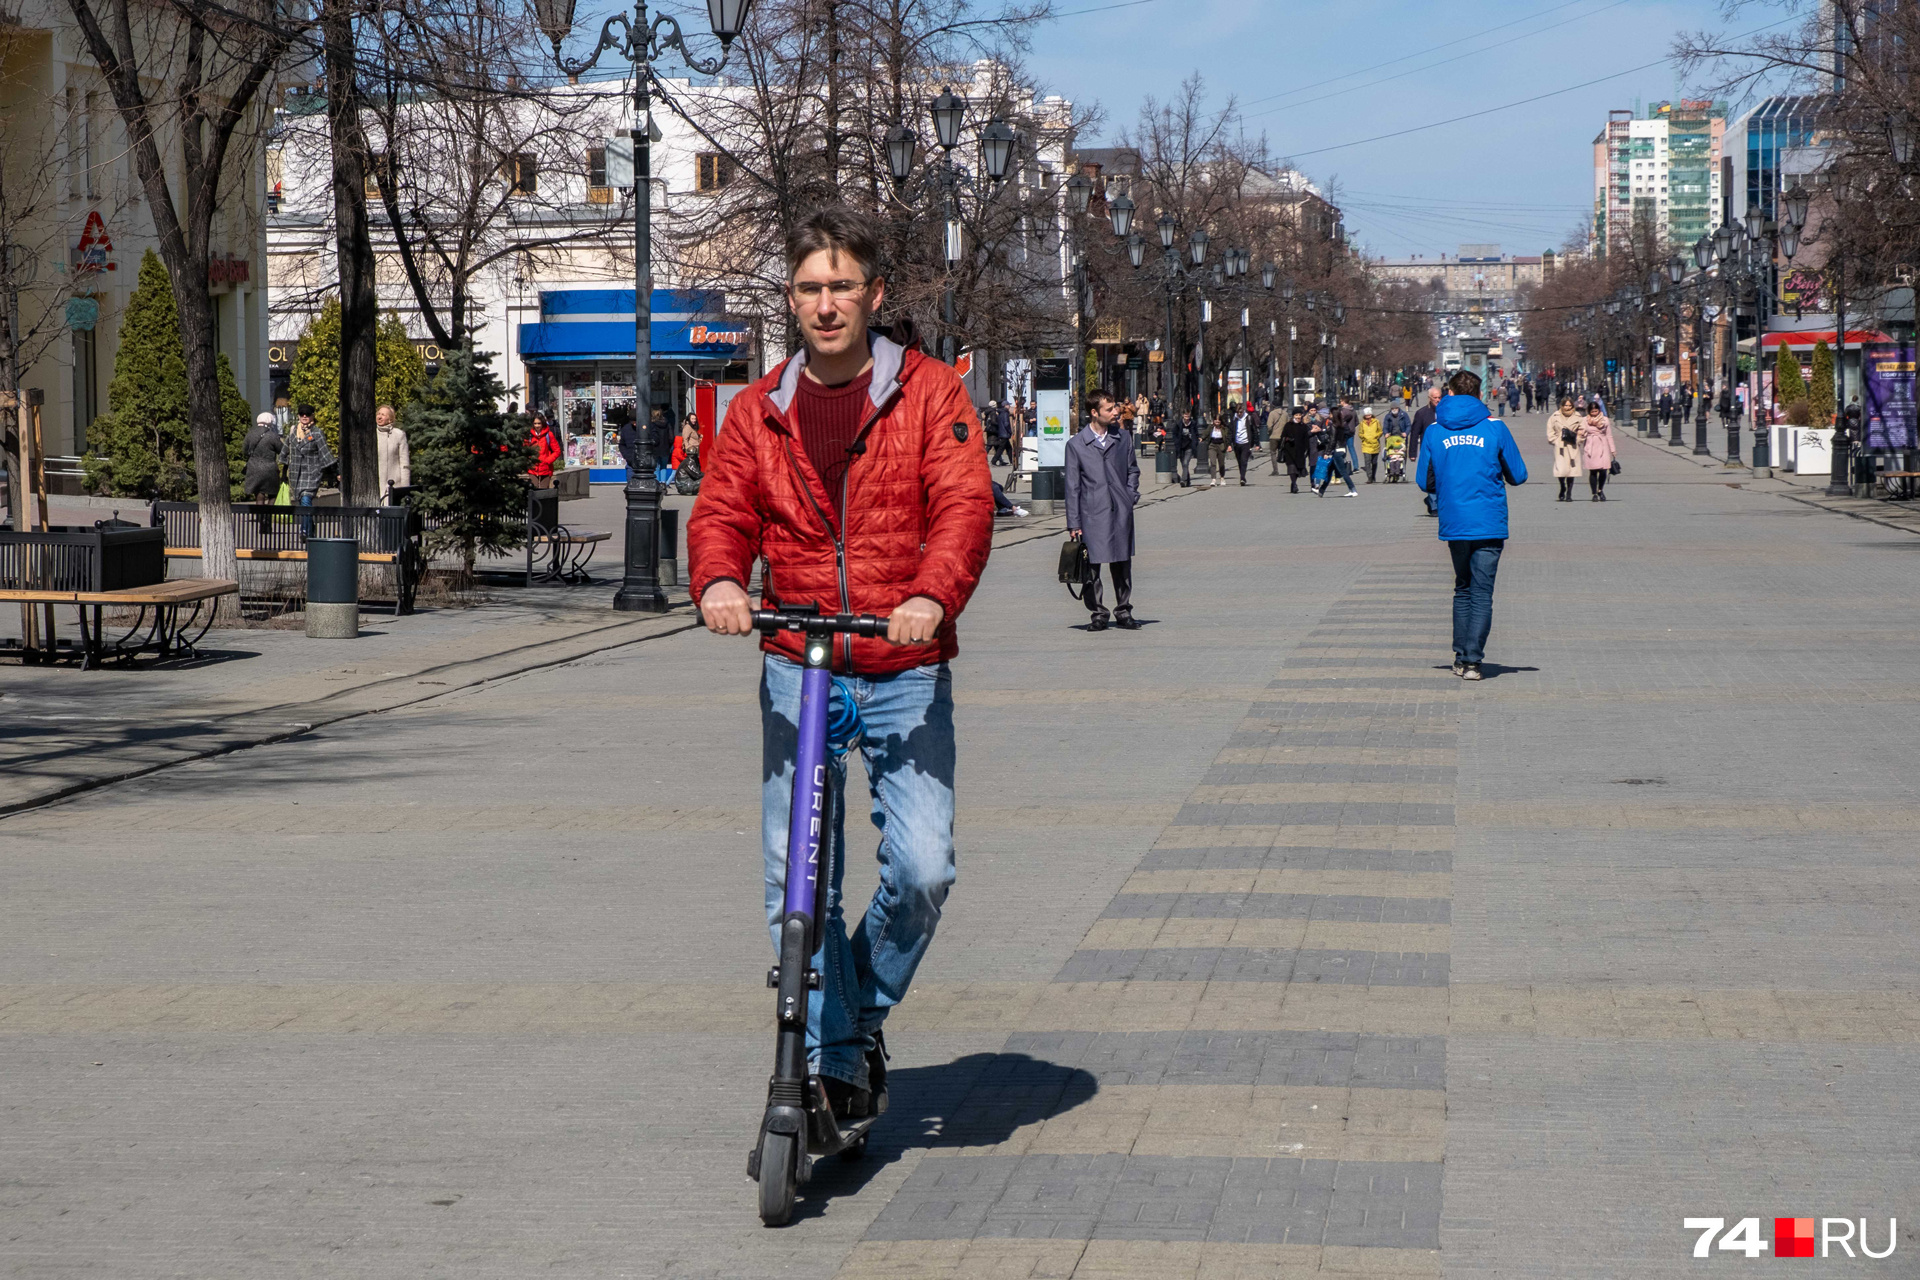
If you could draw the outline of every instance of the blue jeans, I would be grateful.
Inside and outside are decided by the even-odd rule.
[[[315,503],[316,493],[302,490],[295,498],[296,505],[301,509],[299,517],[299,533],[302,538],[312,538],[314,529],[314,520],[311,510]]]
[[[1492,598],[1504,539],[1452,541],[1448,543],[1454,568],[1455,584],[1453,603],[1453,646],[1457,660],[1473,663],[1482,663],[1492,620]]]
[[[833,796],[829,876],[825,879],[820,948],[812,960],[823,987],[809,994],[807,1048],[815,1072],[867,1087],[866,1053],[891,1008],[902,1000],[933,936],[956,871],[953,838],[955,745],[951,672],[945,662],[878,677],[837,677],[851,692],[865,728],[858,743],[869,780],[871,822],[880,833],[878,890],[849,939],[840,898],[845,861],[846,753],[834,754],[830,782]],[[765,655],[761,693],[763,724],[763,847],[767,917],[777,956],[784,891],[802,668],[788,659]]]

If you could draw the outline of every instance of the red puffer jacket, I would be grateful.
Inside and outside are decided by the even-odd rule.
[[[769,569],[764,600],[768,605],[818,606],[821,611],[884,614],[914,595],[936,600],[946,613],[936,646],[894,646],[881,639],[843,637],[833,657],[835,671],[875,675],[906,670],[957,654],[955,622],[976,587],[990,550],[994,506],[989,471],[975,412],[957,375],[943,364],[875,334],[871,403],[845,481],[845,533],[834,528],[836,504],[815,472],[790,416],[805,353],[797,355],[735,397],[711,451],[704,455],[702,485],[687,530],[691,589],[696,601],[718,579],[747,583],[755,559],[764,556]],[[763,650],[801,660],[800,636],[785,632],[763,639]]]

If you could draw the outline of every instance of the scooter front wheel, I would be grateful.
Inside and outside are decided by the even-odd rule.
[[[796,1135],[768,1132],[763,1133],[760,1152],[758,1185],[759,1213],[765,1226],[784,1226],[790,1221],[794,1207],[798,1172]]]

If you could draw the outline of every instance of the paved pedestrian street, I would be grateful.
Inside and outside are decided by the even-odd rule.
[[[863,1162],[822,1162],[789,1228],[762,1228],[745,1168],[772,1062],[773,1005],[760,880],[757,662],[750,643],[673,629],[0,817],[0,1275],[11,1277],[731,1277],[912,1278],[1662,1277],[1754,1269],[1737,1251],[1695,1260],[1689,1218],[1861,1218],[1876,1252],[1899,1219],[1892,1258],[1759,1264],[1770,1274],[1920,1275],[1920,871],[1914,747],[1920,716],[1920,540],[1629,438],[1607,503],[1556,503],[1542,417],[1512,420],[1535,480],[1515,494],[1484,683],[1450,676],[1451,568],[1411,485],[1315,500],[1258,471],[1249,488],[1150,490],[1134,573],[1142,631],[1093,633],[1054,576],[1060,521],[1005,531],[960,632],[958,882],[915,988],[890,1022],[892,1103]],[[850,830],[849,899],[858,907],[874,883],[870,838]]]

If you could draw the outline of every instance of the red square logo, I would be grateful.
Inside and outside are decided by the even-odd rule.
[[[1815,1220],[1811,1218],[1775,1218],[1774,1256],[1781,1258],[1813,1258],[1815,1254]]]

